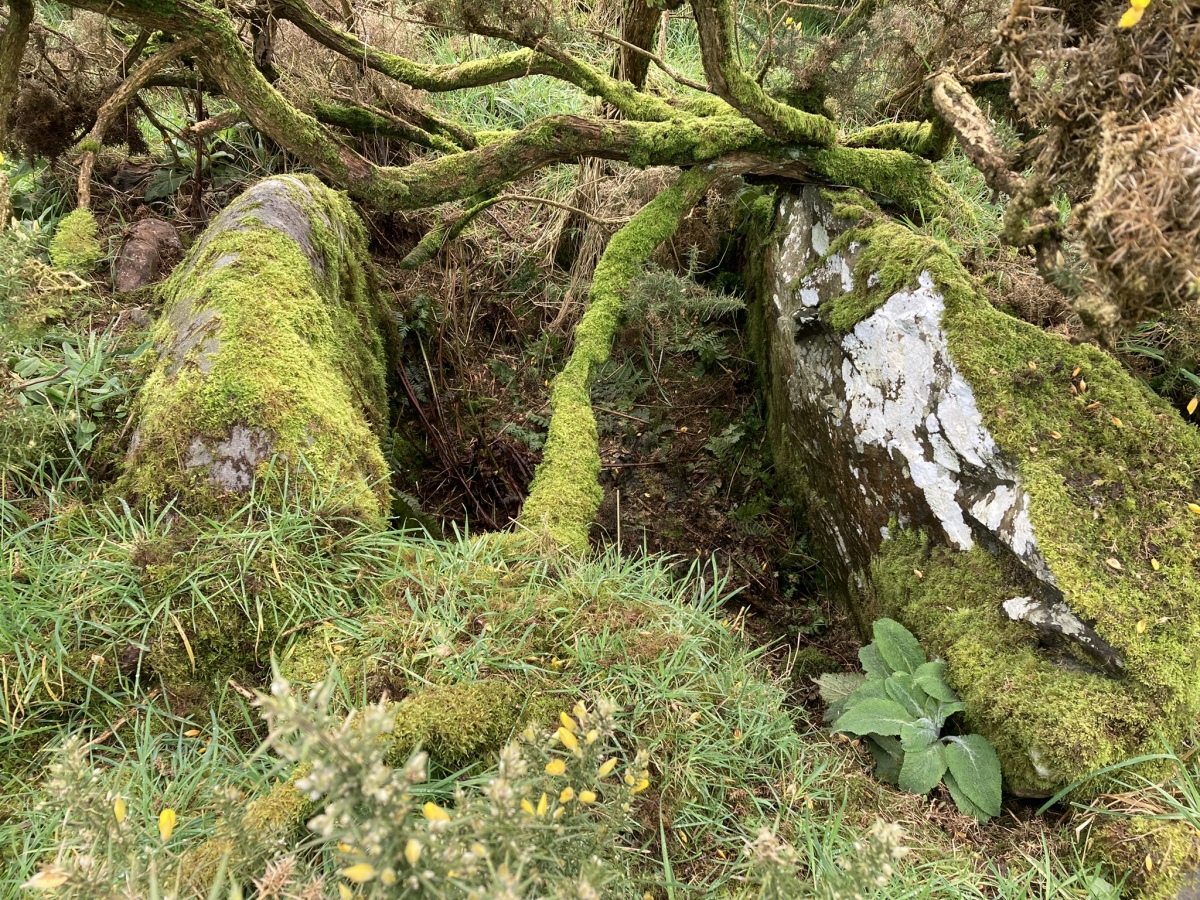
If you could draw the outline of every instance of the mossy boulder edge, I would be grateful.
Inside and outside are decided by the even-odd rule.
[[[968,705],[967,724],[992,740],[1000,754],[1009,791],[1041,797],[1093,771],[1183,740],[1200,711],[1200,519],[1188,510],[1200,495],[1200,434],[1096,347],[1069,342],[1004,314],[990,305],[947,246],[899,224],[861,196],[824,193],[812,187],[782,197],[758,266],[761,276],[756,313],[773,445],[784,482],[803,500],[827,569],[841,586],[862,626],[883,615],[897,618],[949,664],[949,680]]]

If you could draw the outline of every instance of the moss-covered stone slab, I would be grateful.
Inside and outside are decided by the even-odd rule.
[[[805,505],[827,569],[844,589],[862,626],[883,614],[897,618],[949,664],[949,679],[968,705],[967,722],[997,745],[1010,792],[1039,797],[1097,769],[1182,740],[1200,712],[1200,519],[1188,506],[1200,501],[1200,434],[1096,347],[1072,344],[992,308],[946,245],[899,225],[861,197],[825,194],[811,187],[780,199],[772,241],[765,246],[758,309],[772,438],[780,471]]]
[[[160,501],[174,499],[187,511],[214,512],[244,501],[249,490],[332,493],[349,516],[379,521],[389,510],[388,472],[378,442],[388,422],[381,307],[371,277],[363,225],[344,196],[308,176],[287,175],[264,180],[245,192],[217,217],[163,286],[164,311],[153,332],[159,355],[137,401],[137,424],[120,489],[128,495]],[[262,478],[273,467],[277,478]]]

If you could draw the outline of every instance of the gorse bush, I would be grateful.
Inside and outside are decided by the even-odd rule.
[[[959,809],[983,822],[999,814],[1001,798],[1001,774],[999,760],[989,740],[977,734],[942,734],[950,717],[966,708],[945,680],[945,662],[928,660],[916,638],[898,622],[884,618],[873,623],[874,641],[858,651],[865,675],[823,675],[818,681],[834,730],[863,737],[877,763],[877,775],[907,791],[925,795],[943,780]]]

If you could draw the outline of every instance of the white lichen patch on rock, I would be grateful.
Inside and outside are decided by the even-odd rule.
[[[855,290],[853,266],[860,248],[855,244],[830,252],[834,222],[828,207],[814,188],[780,201],[782,238],[773,257],[772,299],[778,315],[775,353],[796,415],[807,424],[797,430],[811,460],[822,460],[822,478],[844,481],[837,494],[857,494],[855,504],[829,502],[822,515],[831,545],[858,568],[874,554],[890,519],[928,529],[932,520],[949,546],[965,551],[975,546],[977,530],[983,529],[1008,548],[1035,577],[1053,587],[1055,579],[1039,550],[1028,510],[1029,500],[1013,464],[1004,458],[984,423],[969,384],[954,365],[941,324],[945,304],[927,272],[921,274],[917,287],[897,293],[843,336],[820,324],[821,305]]]

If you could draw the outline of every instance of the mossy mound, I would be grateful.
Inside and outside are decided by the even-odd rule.
[[[83,276],[91,271],[104,255],[98,237],[98,225],[92,212],[87,209],[76,209],[63,218],[58,224],[48,249],[51,261],[56,268]]]
[[[282,176],[258,183],[219,216],[162,288],[167,308],[153,332],[161,356],[139,395],[137,428],[120,491],[153,500],[177,498],[185,509],[208,512],[239,502],[272,466],[287,469],[286,490],[337,493],[348,516],[379,521],[390,508],[387,469],[378,443],[387,421],[384,354],[381,333],[383,314],[374,287],[363,226],[345,198],[308,176]]]
[[[1135,815],[1128,817],[1100,817],[1092,824],[1089,834],[1089,856],[1111,870],[1116,881],[1125,878],[1123,896],[1141,900],[1178,900],[1193,896],[1198,884],[1197,875],[1200,870],[1200,839],[1194,826],[1188,822]]]

